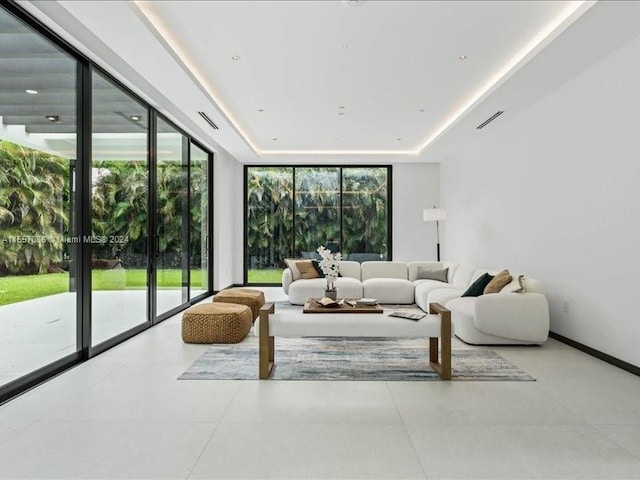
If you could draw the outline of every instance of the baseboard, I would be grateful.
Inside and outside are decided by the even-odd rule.
[[[640,376],[640,367],[634,365],[619,359],[600,351],[554,332],[549,332],[550,337],[597,358],[635,375]]]
[[[235,283],[230,285],[229,285],[218,290],[214,290],[213,293],[214,295],[220,292],[221,291],[233,288],[243,287],[245,285],[241,284],[237,284]]]

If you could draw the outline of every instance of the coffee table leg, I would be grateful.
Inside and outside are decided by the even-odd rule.
[[[440,314],[441,326],[440,337],[442,341],[442,345],[440,353],[440,362],[438,362],[438,338],[430,338],[430,364],[443,380],[451,380],[451,312],[443,306],[437,303],[430,303],[430,314]]]
[[[274,304],[270,303],[271,304],[265,304],[259,311],[260,322],[259,351],[259,379],[268,379],[274,364],[274,337],[269,335],[269,314],[274,312]]]

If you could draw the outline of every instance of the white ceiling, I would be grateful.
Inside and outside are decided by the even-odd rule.
[[[441,161],[453,145],[476,137],[475,126],[500,108],[508,112],[494,123],[498,124],[535,95],[539,96],[607,50],[637,32],[635,20],[628,25],[626,34],[611,22],[624,22],[631,2],[598,3],[549,1],[439,2],[364,1],[354,8],[341,1],[228,2],[224,1],[23,1],[19,2],[49,24],[57,24],[59,33],[212,149],[225,150],[243,162],[320,162],[324,160],[352,162]],[[221,129],[213,131],[196,112],[205,110]],[[579,18],[586,28],[567,28]],[[588,11],[594,22],[584,22],[581,16]]]
[[[505,2],[363,1],[354,6],[345,1],[268,1],[264,2],[142,1],[136,3],[151,23],[205,87],[253,149],[260,153],[329,153],[336,150],[348,152],[418,153],[432,136],[509,62],[523,51],[540,32],[567,16],[567,11],[576,7],[576,2],[550,1]]]

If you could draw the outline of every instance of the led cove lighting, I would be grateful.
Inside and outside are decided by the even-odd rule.
[[[246,131],[235,118],[217,92],[200,71],[196,63],[187,53],[155,12],[151,2],[134,0],[135,5],[166,44],[177,56],[222,112],[253,151],[259,156],[276,155],[404,155],[417,156],[481,101],[497,88],[521,67],[529,57],[536,54],[579,17],[597,2],[593,0],[581,0],[572,2],[555,18],[546,25],[530,40],[526,46],[515,55],[504,65],[481,87],[472,94],[467,101],[439,126],[417,147],[413,150],[261,150],[254,143]],[[340,48],[347,49],[348,43],[340,43]],[[231,58],[235,60],[240,58],[235,55]],[[337,115],[343,115],[342,111]]]

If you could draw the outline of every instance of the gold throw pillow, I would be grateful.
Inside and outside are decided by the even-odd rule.
[[[320,278],[314,266],[313,265],[311,260],[296,261],[296,266],[300,274],[300,279],[307,279]]]
[[[494,277],[486,286],[483,292],[485,294],[493,293],[497,293],[501,291],[503,287],[504,287],[512,281],[512,277],[507,269],[505,269],[494,276]]]

